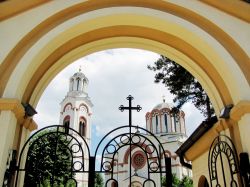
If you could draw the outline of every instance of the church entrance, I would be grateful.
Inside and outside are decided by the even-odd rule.
[[[94,187],[98,175],[105,176],[104,186],[110,187],[133,186],[159,187],[164,185],[160,182],[164,179],[167,187],[172,187],[171,162],[171,158],[166,155],[162,144],[153,133],[139,126],[132,125],[132,110],[141,111],[141,106],[132,107],[133,96],[128,96],[129,106],[126,107],[122,105],[118,108],[122,111],[129,110],[129,125],[121,126],[107,133],[101,140],[95,149],[92,156],[87,142],[81,134],[73,129],[65,125],[63,126],[56,125],[43,128],[32,135],[24,145],[21,151],[20,158],[16,168],[15,186],[19,186],[23,184],[28,187],[29,186],[85,186]],[[119,153],[125,153],[123,161],[119,158]],[[119,173],[124,173],[123,178],[119,178]]]

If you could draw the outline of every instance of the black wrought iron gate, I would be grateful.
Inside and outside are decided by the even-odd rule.
[[[164,149],[162,145],[155,135],[144,128],[132,125],[132,110],[141,111],[141,106],[132,107],[133,96],[128,96],[129,106],[125,108],[122,104],[119,109],[129,111],[129,125],[125,126],[121,126],[113,130],[104,136],[98,145],[93,156],[91,156],[87,140],[76,131],[71,128],[63,126],[49,126],[38,131],[29,138],[21,151],[18,163],[16,170],[15,185],[22,184],[25,186],[41,186],[41,184],[47,183],[51,186],[59,186],[59,184],[70,187],[77,186],[79,181],[75,180],[80,176],[84,176],[83,179],[87,179],[89,187],[94,187],[97,172],[105,175],[105,186],[112,187],[125,186],[131,187],[134,185],[157,187],[162,186],[161,179],[166,176],[167,187],[172,187],[171,162],[171,158],[166,157]],[[127,177],[119,178],[119,174],[127,171]],[[125,153],[124,159],[121,161],[119,155],[120,151]]]
[[[218,187],[222,186],[226,187],[229,186],[233,187],[244,186],[248,187],[249,186],[248,182],[243,183],[242,177],[243,173],[240,170],[239,162],[238,159],[238,155],[234,145],[232,141],[228,136],[224,135],[218,135],[220,136],[216,137],[212,143],[209,151],[208,164],[210,179],[210,185],[211,187],[215,186]],[[249,160],[248,163],[245,164],[249,164]]]

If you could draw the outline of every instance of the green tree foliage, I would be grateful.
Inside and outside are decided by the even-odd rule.
[[[102,175],[100,173],[96,173],[95,176],[95,187],[103,187],[104,185],[104,181]]]
[[[161,57],[155,62],[153,66],[148,66],[148,69],[156,72],[155,79],[155,83],[162,83],[167,86],[170,92],[175,95],[174,101],[177,105],[178,109],[182,107],[186,102],[191,101],[195,106],[206,118],[210,118],[214,114],[214,110],[212,106],[209,98],[199,82],[184,68],[175,62],[170,59],[166,57],[161,55]]]
[[[51,186],[56,187],[66,186],[71,187],[75,186],[73,178],[73,174],[71,170],[71,164],[72,160],[71,153],[69,147],[69,142],[65,135],[59,133],[52,130],[53,131],[43,131],[32,138],[30,145],[27,156],[25,182],[24,186],[30,187],[31,186],[42,186],[47,187]]]
[[[175,187],[179,187],[179,186],[181,182],[179,178],[177,178],[176,174],[172,174],[172,186]]]
[[[181,186],[186,187],[193,187],[193,180],[189,177],[185,176],[180,183]]]
[[[181,180],[175,175],[177,174],[172,174],[172,186],[175,187],[193,187],[193,180],[191,178],[186,176]],[[163,176],[161,181],[162,185],[162,186],[166,186],[167,185],[166,182],[166,178],[167,177]]]

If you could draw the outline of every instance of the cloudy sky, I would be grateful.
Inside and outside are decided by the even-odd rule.
[[[88,93],[94,106],[93,108],[92,123],[92,146],[95,146],[98,141],[109,131],[119,126],[128,124],[128,111],[120,112],[117,108],[122,104],[127,107],[128,103],[126,97],[131,94],[134,98],[133,105],[140,105],[142,108],[141,112],[133,112],[133,125],[145,126],[145,116],[146,112],[151,111],[153,107],[162,102],[162,96],[164,95],[167,102],[172,103],[173,96],[172,96],[164,85],[154,83],[154,73],[147,69],[147,65],[151,65],[159,58],[158,54],[147,51],[136,49],[127,49],[114,49],[98,52],[84,57],[74,62],[58,74],[49,85],[43,94],[36,109],[38,113],[34,118],[40,128],[59,123],[60,102],[61,102],[67,93],[68,89],[69,78],[81,67],[82,71],[89,79]],[[186,122],[187,134],[190,135],[204,118],[194,107],[193,105],[188,103],[182,109],[186,115]]]

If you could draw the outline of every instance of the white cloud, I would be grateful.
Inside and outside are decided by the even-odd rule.
[[[59,103],[63,100],[68,90],[68,83],[69,77],[73,75],[78,70],[80,65],[81,65],[82,70],[89,79],[89,86],[88,93],[94,105],[92,119],[92,123],[94,127],[95,135],[101,137],[109,131],[121,125],[128,125],[128,112],[124,111],[123,113],[118,110],[119,105],[127,106],[129,104],[126,98],[130,93],[134,98],[133,105],[141,105],[142,111],[138,113],[133,111],[133,124],[143,126],[145,125],[145,116],[146,112],[151,111],[154,106],[162,102],[162,95],[165,95],[166,102],[172,103],[173,96],[168,91],[164,85],[154,83],[154,73],[147,69],[147,65],[151,64],[159,58],[159,55],[151,52],[135,49],[112,49],[92,54],[76,61],[58,74],[45,91],[38,105],[37,109],[38,113],[35,119],[39,123],[39,128],[48,125],[54,124],[59,122],[59,115],[60,107]],[[203,119],[201,115],[188,103],[183,109],[186,114],[186,123],[188,134],[190,134],[194,129]]]
[[[201,115],[197,108],[196,108],[190,103],[186,103],[182,108],[182,109],[185,113],[185,119],[186,123],[187,135],[191,135],[191,134],[199,125],[204,119],[203,115]]]

